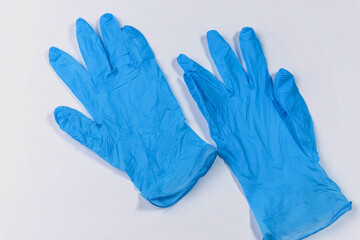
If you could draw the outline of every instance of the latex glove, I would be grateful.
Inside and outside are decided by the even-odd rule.
[[[247,74],[243,69],[236,55],[217,31],[209,31],[207,35],[208,45],[212,58],[223,81],[219,81],[208,71],[182,54],[178,58],[178,62],[185,71],[184,76],[187,85],[192,95],[209,124],[210,133],[217,145],[219,154],[227,163],[239,181],[262,232],[264,239],[268,240],[273,239],[291,240],[304,238],[328,226],[351,208],[351,203],[344,197],[339,188],[326,174],[320,165],[316,147],[312,120],[306,105],[295,84],[293,76],[287,71],[283,69],[279,70],[273,82],[268,72],[264,55],[259,41],[254,32],[251,28],[245,28],[241,31],[240,40],[241,51],[246,64]]]
[[[55,71],[82,103],[93,119],[87,117],[76,110],[66,107],[59,107],[55,109],[54,115],[59,127],[82,144],[90,148],[102,158],[115,167],[125,171],[139,190],[142,196],[156,206],[165,207],[172,205],[182,198],[208,170],[211,166],[216,156],[216,150],[198,137],[186,123],[180,107],[172,93],[162,72],[157,64],[153,53],[143,35],[137,30],[130,26],[120,28],[115,18],[110,14],[106,14],[101,17],[100,24],[104,45],[92,28],[81,18],[76,21],[77,40],[87,69],[80,65],[76,60],[66,53],[54,47],[50,48],[49,57],[50,63]]]

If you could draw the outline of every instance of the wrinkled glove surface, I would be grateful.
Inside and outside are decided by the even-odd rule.
[[[172,93],[162,72],[156,62],[153,53],[143,35],[133,27],[127,26],[120,28],[115,18],[110,14],[106,14],[101,17],[100,24],[103,43],[85,20],[79,18],[76,23],[77,39],[83,59],[86,65],[87,70],[68,54],[52,46],[49,53],[50,64],[58,75],[62,79],[84,106],[93,119],[87,117],[76,110],[66,107],[57,107],[54,113],[55,118],[61,129],[68,133],[71,137],[88,147],[113,166],[126,172],[143,196],[153,204],[160,207],[166,207],[175,203],[184,196],[207,171],[211,166],[216,156],[216,150],[198,137],[185,122],[181,109]]]
[[[291,240],[304,238],[328,226],[343,214],[351,209],[351,203],[344,197],[339,188],[326,174],[319,162],[311,116],[303,99],[299,92],[292,75],[284,69],[279,70],[273,82],[268,72],[264,55],[259,41],[252,28],[244,28],[241,32],[239,40],[242,54],[246,65],[247,73],[243,69],[238,58],[222,37],[215,31],[209,31],[207,37],[210,53],[223,82],[219,81],[208,71],[184,55],[178,56],[178,62],[184,70],[184,78],[192,95],[203,114],[209,124],[210,133],[217,145],[219,154],[228,164],[240,183],[255,217],[266,240],[274,239]]]

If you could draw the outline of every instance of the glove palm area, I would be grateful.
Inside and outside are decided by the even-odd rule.
[[[219,73],[223,79],[223,83],[216,79],[214,75],[184,55],[178,56],[178,62],[184,70],[184,78],[188,87],[209,125],[211,135],[217,145],[219,154],[227,163],[239,181],[264,237],[267,240],[278,239],[287,240],[302,239],[328,226],[343,214],[351,209],[351,203],[344,197],[339,188],[326,174],[319,162],[311,116],[303,99],[299,92],[292,75],[284,69],[279,70],[273,82],[268,72],[264,55],[259,41],[254,32],[251,28],[244,28],[240,35],[240,44],[247,71],[243,69],[238,58],[222,37],[215,31],[208,32],[207,37],[210,53]]]
[[[157,64],[153,53],[143,35],[137,30],[130,26],[120,28],[115,18],[110,14],[106,14],[101,17],[100,23],[103,43],[85,20],[79,18],[76,23],[78,44],[87,69],[80,65],[76,60],[66,53],[52,46],[49,53],[50,64],[58,75],[62,79],[84,106],[93,119],[87,117],[76,110],[66,107],[57,107],[54,113],[55,118],[61,129],[68,133],[73,138],[91,149],[101,157],[115,167],[125,171],[144,197],[153,204],[160,207],[166,207],[175,203],[185,195],[207,171],[211,166],[216,156],[216,150],[198,137],[185,122],[182,112],[166,81],[165,77]]]

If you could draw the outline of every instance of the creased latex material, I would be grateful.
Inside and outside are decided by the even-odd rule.
[[[182,112],[155,60],[154,55],[143,35],[133,27],[127,26],[120,28],[115,18],[110,14],[106,14],[101,17],[100,24],[103,43],[84,19],[78,19],[76,25],[78,43],[87,69],[80,65],[76,60],[66,53],[54,47],[50,48],[49,57],[50,63],[54,70],[82,103],[93,119],[90,119],[76,110],[66,107],[57,107],[54,113],[55,118],[61,129],[78,141],[91,149],[101,157],[115,167],[125,171],[144,197],[156,206],[165,207],[172,205],[182,198],[208,170],[211,166],[216,156],[216,150],[198,137],[185,122]]]
[[[260,42],[251,28],[244,28],[241,32],[239,40],[242,54],[246,64],[247,72],[245,72],[234,52],[221,36],[215,31],[209,31],[207,35],[208,45],[212,58],[224,82],[219,81],[208,71],[184,55],[178,56],[178,62],[185,71],[184,76],[187,85],[192,95],[209,124],[211,135],[218,147],[219,155],[224,159],[240,182],[247,199],[263,234],[264,239],[269,240],[276,239],[287,240],[302,239],[328,226],[343,214],[351,209],[351,203],[344,197],[339,188],[327,175],[318,162],[318,155],[315,142],[312,120],[306,105],[295,84],[293,76],[287,71],[283,69],[279,70],[273,82],[269,75]]]

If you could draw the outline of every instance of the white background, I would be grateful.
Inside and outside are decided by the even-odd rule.
[[[308,239],[337,240],[357,239],[360,234],[360,215],[357,207],[360,200],[360,125],[360,77],[360,2],[347,0],[338,1],[320,0],[283,1],[235,0],[179,0],[175,1],[95,0],[18,1],[2,0],[0,4],[0,76],[1,80],[0,113],[0,239],[5,240],[122,239],[155,239],[160,240],[205,239],[248,240],[261,239],[261,235],[236,181],[222,159],[217,158],[212,168],[187,196],[175,205],[166,209],[156,208],[140,197],[139,193],[125,174],[109,166],[106,162],[59,130],[52,113],[57,105],[66,105],[84,111],[82,106],[57,76],[48,63],[48,47],[56,46],[66,51],[82,62],[75,36],[75,22],[78,17],[84,17],[98,32],[100,15],[107,12],[113,13],[122,25],[132,25],[139,29],[147,38],[165,75],[190,125],[203,139],[213,144],[208,132],[207,125],[183,82],[182,73],[175,60],[179,53],[185,53],[213,72],[204,37],[209,29],[217,29],[233,47],[241,27],[250,26],[257,32],[267,58],[269,71],[273,76],[279,68],[284,67],[293,73],[300,90],[308,105],[314,121],[318,147],[322,164],[331,178],[340,186],[346,197],[354,202],[353,210],[342,217],[330,227],[316,234]]]

